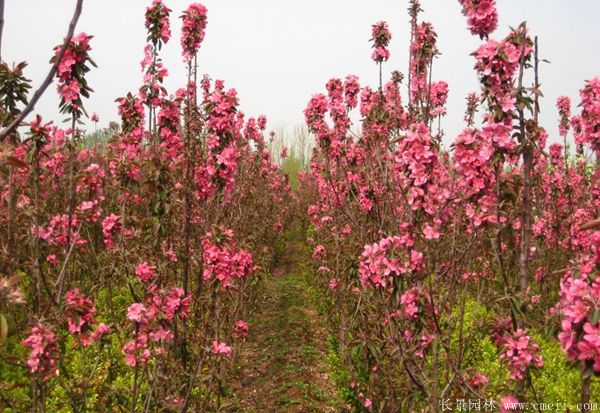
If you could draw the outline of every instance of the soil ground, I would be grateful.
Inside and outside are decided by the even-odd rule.
[[[340,404],[336,396],[336,390],[330,377],[327,359],[327,334],[323,317],[318,312],[316,299],[303,266],[308,256],[297,239],[291,239],[287,244],[286,251],[272,271],[272,275],[264,284],[260,304],[250,322],[251,330],[249,337],[238,355],[237,368],[230,384],[230,393],[225,402],[223,411],[245,413],[280,412],[340,412]]]

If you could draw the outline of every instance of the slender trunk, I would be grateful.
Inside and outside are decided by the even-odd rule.
[[[528,285],[528,277],[529,255],[530,244],[532,204],[531,199],[531,188],[532,154],[531,148],[528,145],[523,154],[523,182],[523,206],[521,218],[521,245],[519,261],[520,281],[520,291],[523,295],[527,291]]]
[[[33,227],[37,230],[32,239],[32,258],[33,286],[33,295],[32,299],[33,305],[33,311],[36,316],[39,312],[40,300],[41,271],[40,266],[41,254],[40,239],[37,233],[40,225],[40,218],[39,214],[40,209],[39,200],[39,156],[38,147],[39,143],[35,140],[34,144],[33,167],[32,181],[33,179],[33,201],[34,205],[33,222]]]
[[[71,139],[69,142],[69,165],[68,212],[67,241],[64,254],[67,261],[72,248],[71,244],[75,242],[72,229],[73,223],[73,219],[75,208],[75,179],[76,161],[75,156],[76,134],[76,119],[73,115],[72,124]],[[59,294],[62,293],[66,280],[69,276],[69,271],[68,262],[65,261],[65,272],[61,278],[58,287]],[[60,301],[60,296],[56,296],[57,301]]]
[[[33,312],[36,316],[39,314],[40,302],[40,288],[41,280],[40,259],[41,255],[40,246],[40,240],[37,232],[39,228],[40,222],[39,212],[40,208],[39,203],[39,152],[38,154],[39,143],[34,139],[33,146],[32,170],[33,196],[33,227],[36,231],[31,239],[32,243],[32,271],[33,275],[32,292],[32,304]],[[41,412],[45,410],[44,406],[45,402],[42,392],[42,385],[36,377],[32,381],[32,412],[38,413],[41,404]]]
[[[191,235],[192,196],[192,176],[194,156],[193,151],[193,147],[192,134],[190,130],[191,120],[191,106],[196,104],[189,95],[189,90],[185,109],[184,126],[185,156],[186,156],[185,175],[185,192],[184,243],[183,271],[182,278],[183,288],[186,295],[188,295],[189,287],[190,259]],[[182,330],[180,348],[183,367],[187,370],[187,326],[185,320],[182,318]],[[190,84],[192,76],[192,65],[190,61],[188,65],[188,89]]]
[[[519,279],[520,293],[525,294],[528,287],[528,275],[531,223],[532,206],[531,203],[531,176],[533,160],[533,147],[531,141],[532,136],[528,136],[525,123],[524,109],[519,109],[519,128],[523,159],[523,179],[522,200],[521,223],[521,239],[519,259]],[[518,92],[520,97],[523,98],[523,78],[525,66],[525,58],[524,54],[526,42],[523,41],[519,74]],[[522,35],[526,36],[526,27],[523,23],[522,30]]]
[[[581,412],[586,413],[591,412],[589,404],[591,397],[591,376],[586,377],[582,379],[581,400],[582,408]]]
[[[68,149],[69,151],[69,169],[68,206],[68,217],[67,240],[67,245],[70,245],[72,234],[71,228],[72,228],[74,210],[75,206],[74,182],[75,178],[75,132],[76,120],[74,116],[72,119],[72,127],[71,138]]]
[[[8,176],[9,183],[8,194],[8,209],[7,232],[7,258],[6,271],[10,276],[13,271],[13,243],[14,231],[13,227],[14,223],[14,195],[13,172],[13,168],[9,165]]]
[[[139,365],[137,347],[135,353],[136,362],[134,370],[134,380],[132,392],[133,396],[132,397],[132,403],[131,412],[133,413],[136,411],[136,407],[139,389]],[[134,339],[136,342],[136,348],[137,346],[137,342],[139,331],[139,325],[136,323]]]

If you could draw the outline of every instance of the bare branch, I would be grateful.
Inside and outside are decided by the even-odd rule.
[[[58,56],[41,86],[35,92],[31,100],[21,113],[0,133],[0,143],[18,127],[25,118],[31,113],[38,101],[52,82],[68,46],[74,34],[74,31],[82,10],[83,0],[77,0],[77,2],[75,10],[69,26],[68,32]],[[0,0],[3,4],[3,0]]]

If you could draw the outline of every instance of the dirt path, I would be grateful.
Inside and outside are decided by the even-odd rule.
[[[328,373],[326,331],[322,317],[317,310],[316,304],[302,261],[307,257],[296,240],[292,239],[288,244],[286,252],[274,270],[272,278],[265,282],[262,303],[251,321],[251,331],[248,341],[239,355],[238,368],[231,384],[227,412],[261,413],[266,412],[339,412],[336,392]]]

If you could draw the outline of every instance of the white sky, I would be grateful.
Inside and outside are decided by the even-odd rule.
[[[409,31],[406,0],[203,0],[208,9],[207,34],[199,55],[200,71],[226,81],[226,87],[237,87],[243,111],[248,115],[267,114],[270,129],[290,128],[304,122],[303,111],[311,95],[323,91],[328,78],[357,74],[363,84],[377,85],[377,68],[370,58],[370,25],[380,20],[387,20],[392,31],[391,60],[383,67],[388,73],[396,68],[406,74]],[[531,32],[540,37],[540,56],[553,62],[541,68],[542,89],[546,97],[542,102],[542,122],[553,137],[557,135],[555,100],[561,94],[570,95],[576,105],[579,101],[578,92],[585,80],[600,74],[600,0],[497,0],[500,22],[494,38],[505,37],[509,25],[514,27],[526,19]],[[94,35],[92,56],[100,68],[91,71],[88,80],[95,92],[85,105],[89,112],[98,112],[102,126],[118,118],[114,99],[138,88],[142,77],[139,64],[145,42],[144,11],[150,0],[86,0],[77,30]],[[4,60],[10,63],[26,60],[30,63],[26,73],[37,87],[47,73],[52,49],[65,36],[75,0],[6,0],[5,21],[2,50]],[[422,0],[424,11],[422,18],[432,22],[438,33],[438,45],[442,55],[434,64],[434,80],[446,80],[450,86],[449,111],[442,123],[450,142],[463,128],[464,97],[478,87],[471,54],[481,42],[469,33],[457,0]],[[186,0],[166,0],[172,11],[171,22],[173,37],[161,54],[171,75],[166,84],[171,93],[185,83],[185,69],[180,56],[178,17],[191,1]],[[37,106],[37,112],[59,124],[62,118],[56,110],[59,101],[53,84]]]

